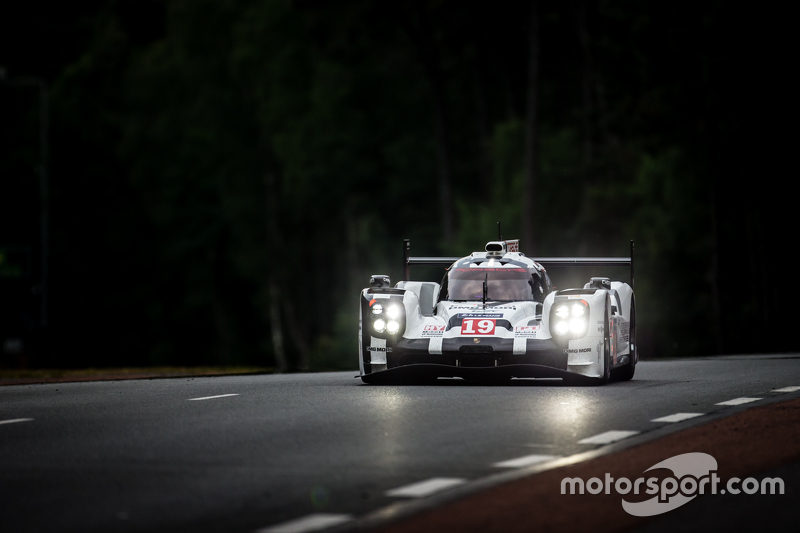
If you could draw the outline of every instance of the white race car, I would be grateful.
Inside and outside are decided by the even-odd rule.
[[[604,384],[613,379],[628,380],[633,377],[638,358],[633,281],[633,241],[630,257],[600,258],[541,258],[534,260],[519,252],[519,241],[498,240],[487,243],[484,252],[475,252],[465,258],[409,257],[410,241],[404,241],[404,280],[391,287],[388,275],[372,275],[369,287],[360,293],[359,362],[361,379],[366,383],[423,382],[443,377],[458,377],[478,381],[501,382],[514,378],[543,377],[560,377],[570,381]],[[581,288],[553,291],[545,266],[630,266],[632,285],[594,276]],[[412,265],[447,266],[442,283],[408,281]]]

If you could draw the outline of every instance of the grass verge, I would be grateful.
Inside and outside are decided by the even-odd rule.
[[[138,379],[201,376],[240,375],[273,373],[274,369],[270,367],[213,367],[209,366],[197,367],[177,367],[165,366],[162,367],[89,368],[85,369],[0,369],[0,385],[67,382],[74,381],[94,381],[128,379]]]

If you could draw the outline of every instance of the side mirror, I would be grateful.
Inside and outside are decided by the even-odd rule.
[[[379,288],[390,288],[391,284],[389,275],[372,275],[369,283],[370,287],[374,289]]]
[[[610,290],[611,288],[611,283],[609,278],[603,277],[591,277],[589,285],[590,288]]]

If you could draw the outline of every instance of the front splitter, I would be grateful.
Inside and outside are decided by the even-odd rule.
[[[432,380],[441,377],[454,377],[477,381],[501,381],[513,378],[561,378],[577,384],[581,383],[592,384],[595,379],[548,366],[532,364],[515,364],[499,366],[479,367],[468,367],[426,363],[416,363],[397,367],[367,374],[361,376],[362,381],[369,384],[386,384]]]

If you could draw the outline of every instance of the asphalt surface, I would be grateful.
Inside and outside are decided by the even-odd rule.
[[[798,392],[771,392],[779,388],[800,386],[800,355],[770,355],[640,362],[634,381],[599,387],[564,386],[557,380],[515,380],[504,386],[474,385],[458,380],[440,380],[435,386],[369,386],[352,377],[358,372],[67,383],[0,387],[0,515],[4,531],[257,531],[319,513],[355,518],[412,498],[386,492],[437,477],[455,483],[474,482],[515,467],[495,464],[532,455],[565,457],[597,449],[605,444],[579,441],[611,431],[628,431],[631,439],[658,438],[659,428],[696,424],[727,410],[745,409],[779,396],[796,397]],[[675,423],[651,421],[678,413],[703,413],[698,417]],[[737,406],[715,404],[740,398],[760,398]]]

